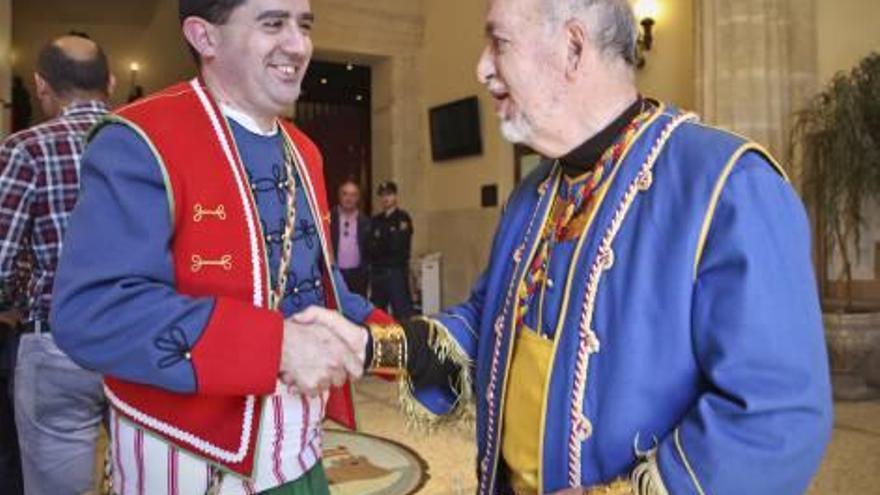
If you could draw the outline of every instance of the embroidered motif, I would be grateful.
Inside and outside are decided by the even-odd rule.
[[[551,207],[550,214],[542,227],[538,247],[518,292],[515,328],[520,328],[527,316],[534,312],[538,312],[538,321],[534,328],[546,338],[552,335],[544,334],[542,316],[542,294],[552,288],[553,282],[549,278],[551,262],[558,246],[563,243],[576,241],[584,235],[596,207],[596,194],[605,179],[605,172],[615,166],[633,141],[644,124],[655,113],[651,110],[640,113],[622,130],[620,136],[602,155],[593,166],[592,170],[575,179],[566,178],[558,184],[559,190]]]
[[[314,299],[306,299],[310,294],[317,300],[321,299],[323,286],[321,274],[317,266],[313,266],[311,272],[311,277],[305,278],[298,278],[296,273],[290,272],[290,281],[284,295],[285,298],[289,298],[294,307],[298,309],[302,307],[306,303],[314,302]]]
[[[254,177],[250,171],[247,172],[252,191],[255,193],[255,198],[259,203],[259,194],[275,192],[278,201],[283,204],[286,204],[286,197],[287,193],[290,188],[290,176],[287,171],[286,167],[276,163],[272,165],[272,177]],[[299,181],[295,178],[294,180]]]
[[[154,347],[166,354],[160,359],[157,364],[160,369],[166,369],[175,366],[181,362],[191,360],[191,347],[186,334],[180,327],[175,326],[166,330],[154,339]]]
[[[278,223],[278,229],[269,229],[268,225],[261,219],[261,224],[265,237],[267,257],[271,258],[276,248],[280,250],[283,244],[285,227],[286,227],[286,222],[284,218],[279,218]]]
[[[199,273],[205,266],[213,266],[220,267],[225,271],[231,271],[233,266],[233,257],[230,255],[225,255],[218,260],[208,260],[199,255],[193,255],[191,259],[192,261],[191,271],[194,273]]]
[[[298,222],[293,240],[296,242],[304,242],[308,249],[314,249],[316,245],[316,240],[318,236],[318,230],[316,225],[307,219],[300,219]]]
[[[219,118],[206,93],[197,79],[192,79],[189,84],[197,96],[211,122],[215,135],[219,141],[227,162],[235,178],[236,186],[247,226],[250,251],[250,263],[253,282],[252,300],[255,307],[262,308],[266,303],[263,290],[263,258],[260,254],[259,244],[260,240],[256,232],[257,226],[253,209],[246,190],[245,178],[242,174],[243,167],[236,159]]]
[[[200,204],[196,204],[194,208],[193,222],[200,223],[205,217],[212,216],[217,217],[220,221],[225,221],[227,217],[224,204],[219,205],[213,210],[206,209]]]

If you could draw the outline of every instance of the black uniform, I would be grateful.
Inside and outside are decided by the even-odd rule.
[[[370,249],[371,269],[371,298],[374,305],[381,309],[387,309],[390,302],[393,315],[399,319],[407,318],[413,314],[409,285],[409,265],[413,227],[410,216],[404,210],[396,209],[389,214],[381,213],[373,217],[371,223]]]

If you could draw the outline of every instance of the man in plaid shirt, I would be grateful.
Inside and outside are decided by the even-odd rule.
[[[44,47],[39,55],[35,79],[38,97],[45,114],[54,118],[47,122],[11,136],[0,144],[0,275],[5,289],[15,274],[15,261],[22,250],[29,249],[33,263],[28,282],[26,307],[22,308],[23,333],[15,367],[15,415],[18,426],[26,494],[81,494],[93,487],[94,448],[105,405],[100,375],[77,366],[55,345],[48,323],[52,287],[68,217],[77,201],[79,186],[79,164],[87,133],[108,111],[106,101],[113,85],[106,56],[97,44],[81,36],[64,36]],[[4,289],[0,295],[0,307],[12,306],[11,295]]]

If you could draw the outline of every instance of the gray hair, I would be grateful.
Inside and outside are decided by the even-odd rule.
[[[629,0],[542,0],[549,12],[548,21],[554,25],[574,18],[582,21],[587,27],[589,38],[605,56],[618,57],[631,66],[635,66],[636,60],[638,29],[633,9]]]

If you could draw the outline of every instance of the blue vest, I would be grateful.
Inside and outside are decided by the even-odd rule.
[[[540,483],[545,492],[603,484],[628,475],[643,452],[656,447],[661,476],[670,493],[803,493],[818,464],[831,430],[831,400],[820,312],[811,263],[809,226],[801,204],[778,165],[760,147],[737,136],[701,125],[694,116],[661,106],[613,169],[593,222],[579,241],[565,286],[558,279],[555,287],[566,290],[548,383],[543,425],[539,425],[542,444]],[[468,301],[435,317],[473,360],[477,426],[479,493],[504,493],[508,490],[500,455],[502,414],[513,341],[515,294],[533,252],[561,175],[559,167],[547,161],[521,183],[510,198],[496,233],[489,263]],[[430,411],[441,416],[454,408],[454,399],[446,389],[416,389],[415,396]]]

